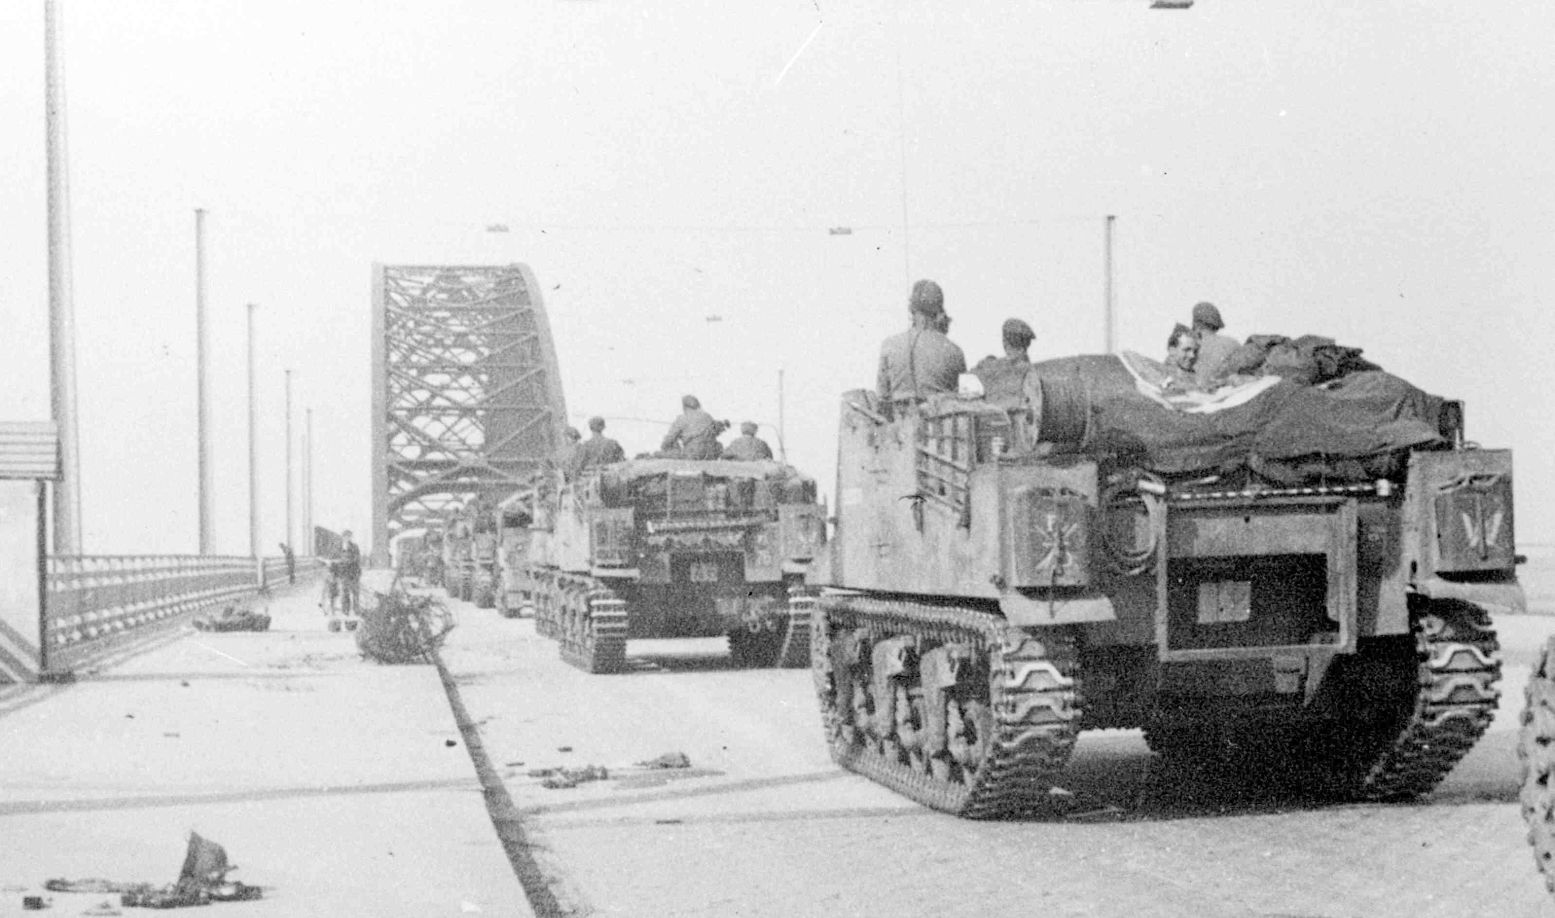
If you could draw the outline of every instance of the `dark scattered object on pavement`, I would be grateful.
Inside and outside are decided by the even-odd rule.
[[[214,902],[246,901],[262,898],[262,888],[227,879],[226,875],[237,868],[229,863],[225,849],[191,831],[184,861],[177,882],[160,888],[148,883],[124,883],[95,878],[79,880],[51,879],[43,884],[49,891],[81,893],[119,893],[124,906],[164,909],[207,905]]]
[[[23,897],[23,910],[42,910],[47,907],[42,896],[31,895]]]
[[[413,595],[397,589],[387,593],[374,593],[375,603],[365,604],[362,613],[362,626],[356,631],[356,644],[363,655],[383,664],[429,663],[453,626],[453,620],[446,607],[429,595]]]
[[[111,881],[99,878],[89,878],[79,880],[51,879],[44,882],[44,888],[52,892],[110,894],[142,891],[154,888],[148,883],[127,883]]]
[[[569,746],[557,746],[557,751],[565,753],[572,752],[574,747]]]
[[[609,780],[609,769],[604,766],[587,765],[580,768],[555,768],[537,769],[530,772],[530,776],[543,778],[541,786],[550,789],[570,789],[583,782]]]
[[[633,763],[641,767],[653,769],[684,769],[692,767],[689,757],[682,752],[675,751],[663,754],[653,759]]]
[[[196,617],[192,623],[197,630],[218,632],[239,631],[249,631],[260,632],[269,630],[272,618],[268,613],[255,611],[229,604],[218,613]]]

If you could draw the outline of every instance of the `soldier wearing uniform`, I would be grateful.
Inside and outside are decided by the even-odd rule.
[[[1168,351],[1164,367],[1168,377],[1167,387],[1184,391],[1203,389],[1198,383],[1195,371],[1199,350],[1198,340],[1190,328],[1179,323],[1174,328],[1168,340]]]
[[[768,444],[756,436],[758,425],[753,422],[748,421],[741,423],[741,435],[724,448],[721,458],[727,460],[748,461],[772,460],[773,454]]]
[[[924,279],[914,283],[909,303],[911,326],[908,330],[886,339],[881,348],[877,381],[877,389],[882,402],[911,401],[933,393],[956,392],[959,374],[966,372],[965,358],[961,349],[938,330],[937,324],[944,311],[942,290],[934,281]]]
[[[693,395],[685,395],[682,400],[683,412],[672,424],[661,444],[661,455],[672,458],[707,460],[720,458],[721,450],[717,437],[724,427],[709,414],[701,408],[699,400]]]
[[[1218,309],[1210,302],[1199,302],[1192,309],[1192,330],[1198,341],[1198,352],[1194,370],[1196,380],[1200,388],[1210,389],[1224,382],[1226,364],[1239,346],[1236,340],[1219,332],[1224,324]]]
[[[575,427],[567,426],[565,433],[566,442],[557,450],[554,460],[557,467],[561,469],[565,477],[569,480],[575,477],[581,468],[582,438],[581,433]]]
[[[1033,367],[1027,352],[1035,334],[1029,325],[1019,318],[1009,318],[1003,324],[1001,332],[1004,353],[1003,357],[986,356],[973,370],[983,384],[985,396],[991,400],[1006,402],[1020,402],[1026,398],[1025,385]]]
[[[353,534],[349,529],[341,533],[341,543],[337,559],[337,567],[342,610],[348,614],[360,615],[360,598],[361,556],[360,549],[353,540]]]
[[[625,460],[624,450],[616,440],[603,435],[605,420],[597,416],[589,419],[588,424],[592,436],[579,446],[578,465],[580,469],[585,469],[607,465]]]

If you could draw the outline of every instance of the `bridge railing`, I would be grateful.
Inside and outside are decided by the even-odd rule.
[[[125,555],[119,556],[52,556],[47,559],[47,593],[42,640],[46,649],[47,670],[54,673],[69,670],[72,664],[115,646],[125,637],[179,617],[258,593],[263,583],[281,587],[288,582],[284,558],[266,558],[259,561],[247,556],[212,556]],[[320,567],[314,558],[297,558],[297,580],[313,576]]]

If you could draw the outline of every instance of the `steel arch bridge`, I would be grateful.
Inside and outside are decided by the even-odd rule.
[[[528,266],[402,266],[373,264],[373,557],[383,563],[393,535],[439,517],[444,509],[476,496],[497,500],[522,486],[526,477],[555,455],[563,440],[566,413],[553,343],[538,284]]]

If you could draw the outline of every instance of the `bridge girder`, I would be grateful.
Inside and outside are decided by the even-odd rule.
[[[563,441],[566,412],[547,316],[536,277],[527,266],[413,266],[373,265],[373,557],[383,562],[394,534],[440,516],[445,508],[475,496],[498,500],[521,487],[529,474],[553,458]]]

